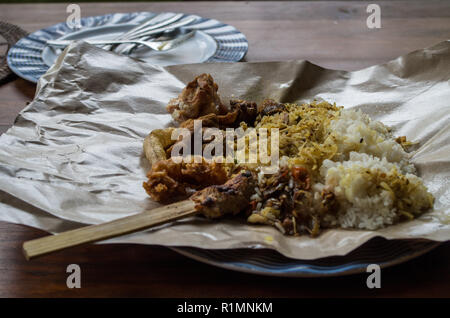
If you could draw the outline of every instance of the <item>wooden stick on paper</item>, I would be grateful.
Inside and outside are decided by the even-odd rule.
[[[102,224],[88,226],[54,235],[49,236],[25,242],[23,246],[24,255],[28,260],[36,257],[56,251],[79,245],[103,240],[146,229],[153,226],[159,225],[185,217],[194,215],[198,213],[195,209],[195,205],[193,201],[189,200],[185,200],[176,203],[150,210],[137,214]]]

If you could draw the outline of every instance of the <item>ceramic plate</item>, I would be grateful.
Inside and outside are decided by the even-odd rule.
[[[81,28],[75,30],[70,28],[63,22],[35,32],[19,40],[8,52],[7,61],[11,70],[19,76],[36,83],[40,76],[44,74],[55,61],[61,50],[46,46],[46,41],[52,39],[80,40],[85,39],[112,39],[141,23],[150,19],[156,23],[175,15],[175,13],[163,13],[137,12],[135,13],[117,13],[100,16],[88,17],[81,19]],[[131,56],[159,65],[168,65],[209,62],[236,62],[241,60],[245,55],[248,49],[248,43],[246,37],[234,27],[215,20],[187,14],[182,19],[193,17],[198,19],[183,28],[188,29],[196,29],[195,35],[172,50],[161,52],[155,51],[145,48],[139,48]]]
[[[227,269],[249,273],[273,276],[298,277],[326,277],[347,275],[366,272],[367,266],[371,264],[376,264],[383,268],[396,265],[424,254],[437,247],[440,243],[426,240],[388,240],[381,238],[375,238],[345,256],[336,256],[323,258],[315,260],[299,260],[287,258],[275,251],[266,249],[245,249],[211,250],[187,247],[178,248],[171,248],[181,254],[201,262]]]

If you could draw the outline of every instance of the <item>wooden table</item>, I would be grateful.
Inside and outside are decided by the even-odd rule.
[[[450,297],[450,244],[444,244],[426,255],[398,266],[382,270],[382,289],[370,290],[365,285],[367,274],[328,279],[289,279],[265,277],[233,272],[208,266],[186,258],[164,247],[124,245],[83,246],[28,262],[21,255],[21,242],[45,235],[43,231],[0,222],[0,297],[81,297],[138,296],[161,297],[239,297],[244,296],[287,297],[291,296],[306,297],[357,296]],[[194,13],[234,25],[248,37],[250,48],[245,61],[307,59],[325,67],[352,70],[384,62],[416,49],[426,47],[450,38],[450,3],[446,1],[376,1],[381,7],[382,29],[369,29],[366,25],[368,3],[354,2],[293,2],[228,2],[136,3],[81,3],[81,15],[86,16],[118,12],[145,11],[168,11]],[[19,4],[15,5],[0,5],[0,20],[15,24],[31,32],[66,19],[66,4]],[[5,132],[12,124],[16,115],[34,97],[35,85],[20,78],[0,86],[0,132]],[[66,285],[66,266],[72,263],[80,264],[82,271],[82,289],[68,289]]]

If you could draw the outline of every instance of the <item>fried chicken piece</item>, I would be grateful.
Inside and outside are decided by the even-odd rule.
[[[177,122],[182,122],[188,119],[197,118],[209,114],[226,114],[228,110],[222,103],[218,94],[218,86],[209,74],[202,74],[198,76],[186,86],[178,97],[170,100],[166,110],[173,115],[172,116]]]
[[[240,173],[222,185],[214,185],[197,192],[189,198],[196,203],[195,208],[204,215],[209,218],[217,218],[227,214],[235,215],[244,210],[249,206],[250,198],[255,192],[256,183],[254,175],[251,172],[245,171]]]
[[[148,181],[143,183],[143,186],[146,191],[155,201],[162,202],[167,202],[173,199],[177,199],[187,195],[188,188],[193,189],[200,189],[212,185],[219,185],[225,183],[228,179],[228,173],[223,164],[213,162],[209,163],[204,160],[200,163],[187,163],[183,162],[177,163],[170,159],[158,161],[152,168],[147,175]]]

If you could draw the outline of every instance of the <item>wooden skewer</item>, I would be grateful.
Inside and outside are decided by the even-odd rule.
[[[56,251],[83,244],[102,240],[127,234],[172,221],[199,213],[195,209],[195,203],[190,200],[185,200],[176,203],[150,210],[134,215],[97,225],[93,225],[41,238],[25,242],[23,245],[23,251],[27,260]]]

